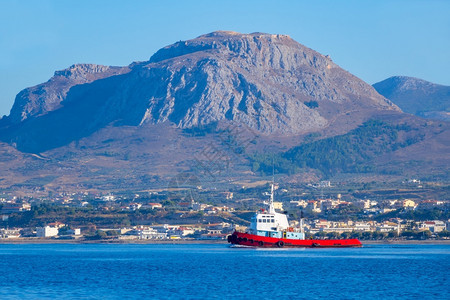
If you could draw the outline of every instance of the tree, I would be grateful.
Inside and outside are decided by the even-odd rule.
[[[401,235],[402,237],[411,238],[412,238],[416,237],[416,233],[414,231],[410,230],[406,230],[402,232]]]
[[[380,232],[379,231],[376,231],[372,232],[372,239],[376,240],[380,238],[379,237]]]
[[[429,239],[432,235],[431,231],[427,230],[423,231],[420,235],[420,238],[423,239]]]
[[[336,232],[330,232],[325,235],[330,239],[337,239],[339,236],[340,235]]]
[[[328,234],[324,233],[326,232],[320,231],[316,233],[315,236],[317,238],[322,238],[326,236]]]
[[[389,238],[397,238],[398,236],[397,232],[395,231],[390,231],[387,236]]]
[[[367,240],[371,239],[372,237],[372,233],[368,231],[366,231],[362,233],[362,239]]]
[[[446,237],[450,237],[450,231],[444,230],[442,231],[438,233],[437,232],[437,236],[441,238]]]
[[[71,229],[70,226],[65,226],[60,228],[59,227],[58,234],[59,235],[63,235],[67,234],[67,231]]]
[[[106,236],[118,236],[119,234],[119,232],[115,230],[109,230],[107,231],[106,232]],[[102,230],[101,232],[103,232]]]
[[[309,101],[303,103],[308,107],[312,109],[319,107],[319,105],[317,101],[313,100]]]
[[[340,238],[346,239],[350,238],[352,234],[351,232],[343,232],[340,236],[342,237]]]
[[[363,234],[359,231],[353,231],[351,234],[351,238],[361,239],[362,235]]]
[[[107,237],[107,233],[101,230],[97,230],[96,233],[93,238],[96,239],[102,239]]]

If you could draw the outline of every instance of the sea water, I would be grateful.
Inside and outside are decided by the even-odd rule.
[[[450,299],[450,245],[371,245],[360,248],[328,249],[266,249],[231,248],[225,244],[203,245],[143,245],[129,244],[125,245],[83,244],[36,244],[12,245],[0,244],[0,299],[237,299],[417,299]]]

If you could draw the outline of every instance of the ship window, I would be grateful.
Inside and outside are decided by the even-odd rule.
[[[271,219],[271,222],[274,223],[274,219]]]
[[[266,223],[266,219],[263,219],[263,222]]]
[[[261,223],[263,221],[261,219],[257,219],[259,220],[257,221]]]

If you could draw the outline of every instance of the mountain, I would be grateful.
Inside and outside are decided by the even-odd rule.
[[[352,174],[356,177],[366,177],[379,178],[402,175],[409,177],[419,177],[426,180],[441,178],[448,179],[450,160],[448,153],[450,146],[449,124],[445,122],[437,123],[427,121],[404,114],[392,114],[369,120],[356,128],[344,134],[307,141],[286,151],[282,151],[276,154],[257,153],[253,158],[253,169],[256,164],[258,170],[267,174],[272,173],[273,168],[280,173],[296,174],[311,170],[320,171],[320,175],[337,180],[341,180],[343,174]]]
[[[29,88],[23,90],[17,95],[9,116],[9,121],[14,124],[22,122],[31,117],[38,117],[56,109],[61,108],[61,103],[66,97],[69,90],[74,86],[92,82],[96,80],[128,72],[128,67],[112,67],[90,64],[77,64],[61,71],[56,71],[54,75],[48,82]]]
[[[232,32],[214,32],[189,41],[179,42],[157,51],[148,61],[135,63],[123,68],[91,65],[76,65],[66,70],[60,71],[46,83],[23,91],[19,94],[7,120],[12,126],[0,133],[1,140],[16,144],[18,149],[29,152],[40,152],[66,145],[71,142],[87,136],[111,124],[118,126],[169,123],[179,128],[189,128],[203,126],[222,121],[242,124],[265,135],[294,135],[324,129],[351,117],[356,126],[368,115],[378,111],[399,109],[389,101],[380,95],[369,85],[334,64],[330,58],[299,44],[287,36],[256,33],[250,34],[240,34]]]
[[[371,86],[338,66],[330,58],[300,44],[288,36],[259,33],[246,34],[218,31],[162,48],[146,61],[133,63],[124,67],[112,67],[89,64],[77,64],[58,72],[47,82],[24,90],[18,94],[10,115],[0,120],[0,159],[3,163],[0,173],[0,188],[37,192],[73,190],[130,190],[160,188],[178,174],[194,181],[244,185],[247,181],[261,181],[267,168],[267,157],[261,158],[261,153],[279,159],[276,171],[288,177],[303,173],[305,180],[327,178],[350,172],[355,177],[378,175],[399,177],[412,176],[447,178],[448,174],[448,124],[424,120],[405,113]],[[342,163],[329,164],[332,158],[338,158]]]
[[[426,118],[450,121],[450,86],[439,85],[418,78],[403,76],[394,76],[373,85],[373,86],[379,93],[392,101],[397,105],[405,112]]]

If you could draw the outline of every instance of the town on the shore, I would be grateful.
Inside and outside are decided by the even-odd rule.
[[[52,194],[46,197],[19,197],[11,193],[0,194],[0,239],[4,241],[35,241],[56,240],[92,241],[185,240],[223,240],[236,229],[244,231],[255,211],[265,208],[263,202],[266,196],[267,185],[256,187],[242,187],[234,191],[220,191],[198,187],[183,189],[163,189],[134,193],[101,193],[79,192]],[[381,192],[378,188],[365,193],[343,187],[338,190],[347,192],[334,194],[335,190],[329,180],[315,184],[302,187],[303,192],[279,186],[277,190],[277,200],[274,204],[276,210],[288,214],[292,227],[300,227],[300,216],[305,216],[302,223],[307,236],[321,239],[344,238],[358,238],[362,240],[401,240],[450,239],[450,231],[449,200],[423,196],[424,185],[418,181],[408,181],[408,186],[401,189],[386,189]],[[329,191],[326,196],[324,191]]]

